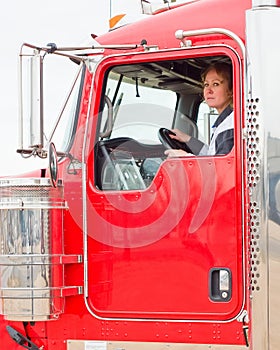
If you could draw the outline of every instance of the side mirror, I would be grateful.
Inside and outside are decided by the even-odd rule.
[[[113,107],[112,103],[110,99],[106,94],[104,97],[104,101],[107,106],[108,111],[106,127],[106,130],[100,133],[100,137],[103,138],[107,137],[111,134],[113,126]]]
[[[40,157],[40,152],[43,148],[44,119],[43,100],[43,58],[39,51],[33,48],[32,53],[26,54],[23,53],[23,45],[20,56],[20,63],[19,72],[20,76],[19,107],[19,123],[20,127],[19,142],[19,153],[33,153],[35,148],[37,153]]]
[[[57,154],[55,146],[52,142],[49,145],[49,150],[48,154],[49,160],[49,170],[51,182],[54,188],[55,187],[57,186],[58,176],[58,165]]]

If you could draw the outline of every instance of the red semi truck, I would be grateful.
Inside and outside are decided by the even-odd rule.
[[[148,349],[278,350],[280,342],[279,296],[280,280],[278,274],[280,263],[280,136],[278,87],[280,78],[280,0],[195,0],[179,6],[173,6],[94,38],[90,44],[83,47],[58,47],[54,44],[42,46],[24,43],[20,52],[20,140],[17,152],[25,158],[42,158],[48,163],[34,171],[0,179],[0,329],[1,349],[91,350]],[[158,130],[178,128],[206,143],[210,140],[211,126],[217,115],[216,110],[207,107],[202,97],[201,73],[210,63],[223,62],[233,65],[234,148],[226,155],[194,156],[167,158],[165,154],[166,145],[158,137]],[[55,118],[49,107],[58,96],[60,81],[70,76],[69,66],[75,77],[68,93],[60,111]],[[47,69],[58,61],[59,67],[54,75]]]

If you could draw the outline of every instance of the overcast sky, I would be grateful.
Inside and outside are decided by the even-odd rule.
[[[110,5],[110,0],[81,0],[77,1],[61,0],[49,0],[45,1],[31,0],[10,0],[4,2],[1,7],[0,18],[1,48],[0,63],[0,116],[1,120],[0,135],[0,157],[1,161],[0,176],[25,172],[32,164],[31,160],[24,160],[16,152],[18,145],[18,54],[23,42],[44,46],[50,42],[54,42],[59,46],[78,45],[90,39],[90,33],[101,34],[107,31],[110,14],[125,13],[133,14],[139,6],[139,0],[112,0]],[[150,0],[154,4],[159,4],[164,0]]]
[[[50,42],[54,42],[61,46],[72,45],[77,45],[90,38],[91,33],[101,34],[107,31],[110,14],[110,9],[113,15],[120,11],[122,12],[126,4],[129,11],[133,11],[133,6],[134,0],[113,0],[112,3],[113,8],[110,8],[110,0],[81,0],[77,1],[61,0],[49,0],[45,1],[31,0],[10,0],[4,2],[1,7],[0,18],[1,48],[0,63],[0,116],[1,120],[0,135],[0,157],[1,161],[0,176],[5,175],[21,173],[31,166],[31,160],[24,160],[15,152],[18,145],[18,128],[17,124],[18,116],[18,54],[22,43],[26,42],[43,46]]]
[[[62,0],[55,1],[55,0],[42,1],[32,0],[10,0],[3,3],[1,8],[0,19],[0,27],[2,47],[0,57],[0,116],[1,120],[0,135],[0,157],[1,161],[0,176],[25,172],[31,165],[31,160],[23,160],[20,155],[16,154],[18,143],[18,55],[21,44],[25,42],[41,45],[45,45],[49,42],[56,42],[63,45],[72,42],[76,43],[80,41],[93,30],[94,24],[98,17],[100,21],[97,26],[105,30],[103,26],[109,14],[105,12],[110,10],[105,5],[102,11],[102,16],[96,16],[94,7],[98,0],[81,0],[77,2]],[[103,0],[104,4],[107,2]]]

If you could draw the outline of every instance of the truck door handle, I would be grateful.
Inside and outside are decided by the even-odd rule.
[[[231,273],[230,269],[223,267],[219,268],[213,268],[210,270],[209,277],[209,296],[212,301],[219,302],[225,302],[230,300],[232,295],[232,282]]]

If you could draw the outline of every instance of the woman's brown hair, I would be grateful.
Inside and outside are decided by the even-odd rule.
[[[212,70],[214,70],[218,73],[217,74],[221,76],[227,81],[229,90],[232,91],[233,87],[232,67],[231,65],[223,62],[217,62],[215,63],[210,65],[205,69],[201,75],[202,80],[204,83],[207,74]]]

